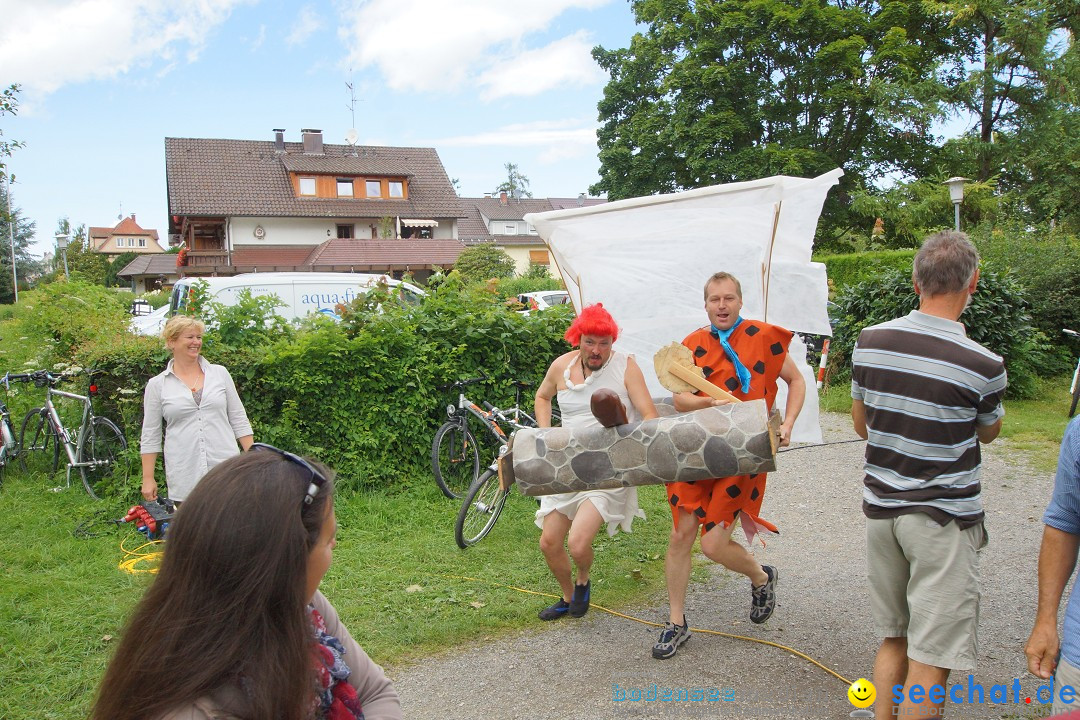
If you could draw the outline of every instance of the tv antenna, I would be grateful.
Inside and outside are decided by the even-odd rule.
[[[356,144],[358,140],[358,134],[356,130],[355,115],[355,111],[356,99],[354,85],[351,79],[345,83],[349,93],[349,101],[348,108],[350,112],[351,122],[350,129],[346,132],[345,139],[347,143],[352,149],[352,154],[356,156]],[[350,68],[350,78],[352,77],[352,72]]]

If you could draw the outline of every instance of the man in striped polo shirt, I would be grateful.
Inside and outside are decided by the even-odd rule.
[[[862,330],[852,356],[852,416],[856,432],[866,440],[863,510],[867,518],[867,558],[874,623],[882,642],[874,664],[873,681],[878,688],[876,717],[940,714],[945,697],[927,692],[936,684],[944,687],[951,670],[975,668],[979,589],[979,550],[986,545],[980,484],[980,444],[994,441],[1001,428],[1006,375],[1002,359],[969,339],[959,319],[976,288],[979,277],[977,250],[962,232],[943,231],[926,239],[914,260],[913,283],[921,305],[909,315]],[[892,687],[904,685],[903,702],[895,708]],[[917,684],[927,691],[913,702],[908,691]]]

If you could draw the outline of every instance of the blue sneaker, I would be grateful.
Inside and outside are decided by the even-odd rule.
[[[539,619],[546,621],[550,621],[560,619],[565,616],[570,609],[570,604],[560,598],[558,602],[540,611],[538,615]]]
[[[584,585],[575,585],[573,596],[569,605],[569,613],[572,617],[579,618],[586,614],[590,606],[591,584],[591,580]]]

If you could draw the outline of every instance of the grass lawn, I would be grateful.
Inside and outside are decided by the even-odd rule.
[[[425,478],[399,493],[340,495],[335,506],[340,527],[334,563],[322,585],[353,633],[377,662],[396,666],[456,645],[486,639],[505,631],[538,624],[535,613],[553,600],[503,587],[508,584],[540,592],[558,592],[538,549],[538,530],[532,522],[536,501],[514,493],[497,525],[484,541],[464,552],[455,546],[452,529],[459,504],[440,495],[431,478]],[[126,527],[97,537],[77,538],[71,533],[78,523],[96,516],[121,517],[127,507],[116,502],[90,500],[79,484],[56,494],[48,490],[64,476],[7,474],[0,496],[0,540],[4,581],[0,591],[0,717],[9,720],[84,717],[122,623],[152,576],[123,573],[117,566],[124,558],[120,543],[134,549],[144,538]],[[661,487],[642,488],[641,499],[649,519],[635,524],[633,534],[598,538],[593,584],[593,599],[604,606],[627,608],[663,595],[663,557],[670,521]],[[641,579],[632,578],[631,569],[640,569]]]

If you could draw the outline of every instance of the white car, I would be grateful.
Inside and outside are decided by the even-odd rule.
[[[165,304],[148,314],[133,316],[129,321],[129,327],[133,333],[141,335],[159,335],[168,317],[169,305]]]
[[[568,292],[564,290],[553,290],[551,291],[539,291],[519,294],[516,299],[527,308],[521,312],[524,314],[534,310],[543,310],[556,305],[566,304],[570,302],[570,297]]]
[[[337,304],[347,304],[357,297],[370,291],[382,282],[399,292],[406,302],[419,303],[425,292],[416,286],[378,274],[305,272],[266,272],[242,274],[227,277],[181,278],[173,287],[169,304],[149,315],[132,319],[131,326],[134,332],[144,335],[155,335],[160,333],[169,316],[184,310],[193,293],[193,284],[204,281],[210,299],[227,306],[236,305],[241,290],[249,290],[253,296],[275,296],[282,302],[275,312],[287,320],[297,320],[313,312],[332,315]]]

